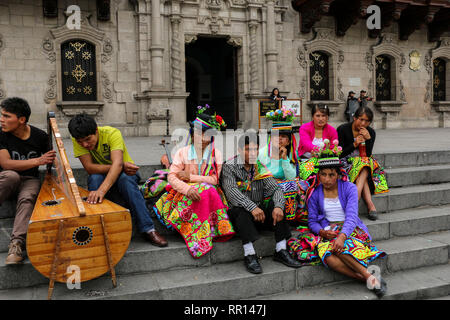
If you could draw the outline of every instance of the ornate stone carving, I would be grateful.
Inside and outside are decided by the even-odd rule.
[[[344,52],[341,50],[339,50],[337,65],[338,70],[342,69],[341,68],[341,66],[344,61]]]
[[[179,37],[179,30],[181,19],[178,17],[171,17],[172,27],[172,35],[171,56],[172,78],[172,88],[175,90],[180,90],[181,88],[182,79],[181,58],[181,53]]]
[[[342,90],[343,86],[340,78],[337,78],[337,83],[338,95],[338,99],[342,101],[345,101],[346,99],[344,94]]]
[[[242,47],[243,41],[242,37],[230,37],[227,41],[228,44],[234,47]]]
[[[365,59],[366,65],[369,71],[372,71],[373,70],[372,57],[372,53],[369,51],[367,52],[366,53]]]
[[[250,79],[251,91],[254,92],[258,90],[258,60],[257,43],[257,39],[256,35],[257,31],[258,23],[254,22],[250,22],[252,23],[249,23],[250,43],[249,51],[250,59]]]
[[[51,72],[50,76],[47,82],[47,88],[45,92],[44,102],[48,104],[53,100],[55,100],[57,97],[57,86],[56,88],[57,82],[57,76],[55,71]]]
[[[222,1],[220,0],[206,0],[206,4],[208,9],[220,9],[222,5]]]
[[[424,65],[426,70],[428,74],[431,74],[432,70],[432,66],[431,55],[432,54],[428,53],[424,56]]]
[[[112,52],[113,52],[113,48],[111,39],[107,38],[103,41],[103,51],[101,55],[101,59],[102,63],[104,63],[108,62],[111,58]]]
[[[56,61],[56,52],[54,51],[54,47],[53,42],[49,37],[45,37],[43,41],[42,47],[44,51],[44,53],[47,57],[48,60],[53,63],[54,62]]]
[[[339,44],[334,40],[335,36],[332,29],[328,28],[314,28],[315,34],[313,39],[305,42],[303,46],[298,49],[297,59],[304,70],[306,70],[308,81],[312,75],[309,75],[309,64],[310,54],[316,51],[321,51],[326,53],[329,58],[329,71],[333,76],[329,84],[333,96],[329,99],[336,102],[340,99],[339,94],[337,78],[337,73],[341,68],[344,61],[344,53]],[[309,99],[309,91],[308,89],[306,99]]]
[[[102,84],[103,90],[102,94],[104,99],[108,102],[110,103],[113,102],[113,96],[111,88],[111,82],[106,72],[102,72],[102,76],[101,74],[102,80]]]
[[[401,80],[399,80],[400,86],[400,100],[406,102],[406,98],[404,90],[404,87]]]
[[[185,44],[193,43],[194,42],[198,39],[196,35],[185,34]]]
[[[424,100],[425,103],[429,103],[431,100],[431,86],[432,82],[430,78],[427,82],[426,87],[426,91],[425,95]]]
[[[1,78],[0,81],[0,99],[4,99],[6,96],[6,95],[5,91],[1,88],[2,82]]]
[[[297,51],[297,59],[300,65],[303,69],[306,69],[307,65],[307,60],[305,55],[305,51],[303,50],[302,46],[300,46]]]
[[[301,82],[300,87],[299,97],[303,99],[306,99],[307,82],[306,77],[303,77]]]

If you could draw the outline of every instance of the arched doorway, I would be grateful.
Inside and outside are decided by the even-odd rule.
[[[190,93],[186,101],[186,107],[187,121],[192,121],[198,106],[208,104],[213,107],[217,113],[221,114],[227,124],[227,128],[235,130],[238,119],[237,69],[237,48],[228,44],[226,38],[208,37],[198,37],[197,41],[186,45],[185,49],[186,63],[186,91]]]

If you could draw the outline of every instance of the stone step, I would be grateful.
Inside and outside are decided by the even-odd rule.
[[[441,184],[420,185],[410,186],[399,188],[392,188],[386,193],[376,195],[372,197],[374,203],[378,213],[389,212],[399,210],[424,206],[434,206],[450,204],[450,183],[439,183]],[[367,213],[367,207],[361,198],[359,205],[359,212],[363,214]]]
[[[216,243],[212,251],[199,259],[194,259],[190,256],[184,243],[181,239],[171,238],[168,248],[157,248],[143,242],[134,241],[123,258],[116,267],[116,274],[127,279],[133,274],[142,273],[149,275],[160,274],[164,277],[165,272],[170,272],[184,274],[196,274],[201,275],[217,269],[226,270],[227,266],[235,264],[239,265],[241,270],[234,270],[243,276],[247,272],[243,266],[243,250],[239,238],[223,243]],[[382,271],[392,272],[425,266],[447,263],[449,258],[450,236],[450,231],[411,237],[398,238],[381,241],[374,241],[377,248],[386,252],[388,256],[383,259],[378,259],[373,263],[379,266]],[[7,254],[3,252],[0,256],[0,289],[9,289],[27,287],[48,283],[48,279],[39,274],[27,260],[20,266],[4,266],[4,260]],[[297,277],[303,286],[311,286],[343,279],[341,275],[329,271],[324,268],[305,266],[300,269]],[[262,261],[266,263],[271,260],[275,245],[273,234],[266,233],[255,244],[255,248],[258,254],[263,257]],[[99,279],[86,282],[88,284]],[[106,275],[101,278],[108,278]]]
[[[380,214],[378,221],[371,221],[365,215],[361,215],[361,218],[368,227],[371,235],[374,241],[381,240],[386,240],[393,237],[410,236],[428,233],[438,231],[450,230],[450,205],[445,205],[436,207],[425,207],[400,210],[389,213]],[[9,240],[14,220],[11,218],[0,219],[0,252],[6,252],[8,249]],[[155,219],[156,230],[167,237],[176,236],[172,237],[177,241],[178,235],[174,230],[170,231],[163,226]],[[133,224],[133,237],[132,246],[135,242],[138,244],[143,242],[136,229],[136,225]]]
[[[444,206],[430,207],[425,207],[399,210],[388,213],[379,214],[378,220],[374,221],[369,220],[366,216],[361,215],[361,219],[368,228],[371,235],[374,241],[383,240],[387,240],[396,237],[412,236],[440,231],[450,230],[450,205],[442,205]]]
[[[383,299],[407,300],[426,299],[449,300],[450,294],[450,263],[441,265],[424,267],[411,270],[403,271],[382,275],[386,282],[388,287],[387,292]],[[253,297],[250,299],[273,300],[358,300],[373,300],[378,299],[376,295],[368,290],[366,286],[362,283],[351,280],[339,283],[333,283],[321,286],[311,287],[298,289],[287,293],[277,294],[279,295]]]
[[[421,151],[407,152],[379,153],[375,152],[374,156],[380,164],[382,166],[386,169],[400,167],[408,167],[423,166],[445,164],[450,164],[450,150],[441,150],[439,151]]]
[[[385,170],[388,184],[389,188],[397,187],[401,187],[415,185],[421,185],[441,183],[450,182],[450,164],[445,164],[443,165],[431,165],[429,166],[415,167],[393,168]]]
[[[352,293],[352,297],[359,297],[359,299],[376,299],[375,295],[367,290],[363,284],[349,281],[343,276],[322,266],[306,266],[299,269],[292,269],[273,261],[269,256],[261,260],[263,274],[253,275],[245,271],[242,261],[218,264],[210,266],[176,270],[118,276],[118,288],[112,288],[110,277],[106,276],[81,284],[81,290],[68,290],[65,284],[56,283],[53,299],[180,299],[219,299],[246,299],[250,298],[281,299],[294,299],[301,298],[306,295],[310,299],[318,299],[323,292],[332,297],[342,294]],[[389,288],[387,298],[418,298],[442,296],[449,293],[450,283],[450,268],[447,251],[447,260],[439,265],[434,261],[424,266],[419,266],[415,269],[411,269],[394,272],[382,269],[382,275],[387,280]],[[0,299],[46,299],[47,284],[28,288],[20,288],[0,291]],[[387,259],[405,259],[395,257],[395,247]],[[325,284],[331,284],[325,287],[317,287]]]

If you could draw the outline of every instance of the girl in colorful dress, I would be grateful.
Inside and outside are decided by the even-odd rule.
[[[353,118],[353,122],[344,124],[338,127],[339,143],[343,150],[340,156],[343,162],[350,181],[356,184],[358,192],[358,199],[363,198],[367,206],[369,213],[368,217],[372,220],[377,220],[377,214],[375,206],[372,200],[371,194],[375,194],[384,193],[389,191],[384,170],[373,156],[372,153],[376,135],[374,130],[369,126],[373,119],[373,113],[370,108],[364,106],[357,109]]]
[[[328,105],[319,104],[313,106],[311,110],[312,120],[309,122],[302,125],[299,130],[299,138],[300,138],[298,150],[299,164],[299,180],[302,181],[302,190],[304,201],[305,203],[318,183],[317,174],[318,169],[315,167],[317,163],[317,155],[319,148],[323,148],[326,143],[337,142],[338,136],[335,128],[328,124],[329,115],[330,111]],[[303,210],[303,217],[307,218],[306,204]]]
[[[367,228],[358,216],[358,198],[356,186],[349,182],[345,182],[340,179],[340,168],[343,164],[339,161],[337,146],[335,145],[332,152],[326,151],[318,161],[318,176],[320,183],[314,191],[308,201],[308,225],[311,232],[305,239],[308,245],[304,248],[298,248],[303,245],[301,236],[293,241],[287,241],[290,248],[298,258],[301,249],[305,252],[310,251],[310,258],[314,255],[326,266],[338,272],[365,283],[381,298],[387,290],[386,282],[380,277],[375,277],[368,270],[368,264],[378,257],[384,257],[386,253],[378,250],[371,242],[371,237]]]
[[[276,180],[279,187],[283,190],[286,201],[284,211],[286,220],[291,221],[293,220],[298,222],[306,219],[301,208],[305,207],[304,194],[300,193],[298,174],[298,163],[296,153],[296,142],[295,137],[292,131],[292,121],[295,113],[289,109],[282,108],[266,113],[266,119],[272,120],[272,125],[267,145],[261,148],[258,153],[258,159],[271,173]]]
[[[195,258],[199,258],[212,249],[212,241],[225,241],[231,238],[235,233],[227,214],[228,206],[223,193],[218,185],[220,173],[222,168],[222,153],[214,147],[214,138],[209,136],[211,129],[219,130],[227,125],[219,115],[204,112],[210,108],[207,104],[205,108],[199,107],[198,117],[191,124],[191,136],[189,144],[176,152],[168,176],[168,180],[171,190],[162,195],[154,207],[157,216],[165,226],[174,228],[183,238],[191,255]]]
[[[311,152],[316,147],[323,147],[325,138],[331,141],[338,139],[338,135],[336,129],[328,124],[329,114],[329,109],[327,105],[319,104],[313,106],[311,110],[312,120],[309,122],[302,125],[299,130],[299,140],[298,155],[301,160],[306,160],[312,157]]]

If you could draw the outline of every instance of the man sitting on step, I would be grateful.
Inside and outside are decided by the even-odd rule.
[[[154,225],[142,194],[138,187],[140,179],[138,171],[139,167],[135,165],[128,152],[121,133],[118,129],[108,126],[98,126],[94,119],[84,114],[79,114],[72,118],[67,126],[72,137],[74,156],[78,158],[89,175],[88,186],[89,194],[86,202],[93,204],[100,203],[105,197],[110,200],[129,208],[132,215],[136,220],[138,229],[151,244],[162,247],[168,246],[167,241],[156,231]]]
[[[0,139],[0,190],[0,204],[9,199],[17,199],[15,218],[7,257],[5,263],[7,265],[21,264],[24,258],[22,252],[25,247],[25,243],[28,226],[40,188],[39,166],[53,163],[56,155],[55,151],[49,149],[49,139],[47,133],[35,127],[28,124],[31,111],[28,102],[21,98],[13,97],[3,100],[0,105],[1,109],[0,126],[1,124]]]
[[[285,218],[283,210],[285,203],[283,192],[278,186],[272,175],[257,160],[259,144],[259,137],[255,134],[241,136],[238,143],[239,154],[232,159],[227,161],[223,166],[221,178],[221,183],[230,207],[228,214],[234,227],[242,240],[244,251],[244,264],[249,272],[257,274],[263,272],[252,243],[259,238],[257,227],[266,226],[275,231],[276,249],[273,259],[290,267],[298,268],[302,265],[292,258],[286,248],[286,241],[291,235],[290,228]],[[272,197],[264,206],[263,199]]]

